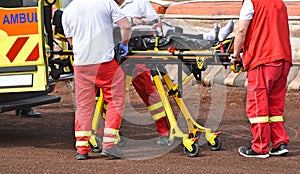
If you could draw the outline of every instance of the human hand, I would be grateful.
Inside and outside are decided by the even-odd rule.
[[[147,23],[145,21],[139,18],[135,17],[133,17],[132,20],[132,24],[135,25],[144,25]]]
[[[230,66],[231,70],[235,73],[240,73],[241,71],[245,71],[244,67],[243,66],[242,58],[238,56],[231,55],[230,58],[231,62],[230,60]]]
[[[121,57],[123,57],[127,55],[129,51],[128,50],[128,45],[124,45],[123,43],[120,43],[119,48],[119,52]]]

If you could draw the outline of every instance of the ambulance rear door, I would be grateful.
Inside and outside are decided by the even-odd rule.
[[[0,86],[0,102],[11,102],[12,105],[15,100],[29,99],[33,97],[46,94],[51,91],[48,79],[48,67],[46,55],[46,46],[44,37],[43,16],[43,6],[39,0],[39,5],[31,7],[24,7],[8,8],[0,7]],[[56,102],[60,100],[60,97],[52,97]],[[31,106],[36,105],[41,101],[35,103],[31,100]],[[1,113],[1,106],[0,111]]]

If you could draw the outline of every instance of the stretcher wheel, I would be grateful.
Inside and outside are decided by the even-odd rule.
[[[98,135],[95,137],[96,143],[97,144],[92,144],[89,140],[89,144],[92,152],[99,153],[102,151],[102,137]]]
[[[90,145],[91,151],[95,153],[100,153],[102,150],[102,145],[100,148],[99,146],[95,147],[89,143]]]
[[[191,152],[189,151],[188,150],[185,146],[184,149],[183,148],[185,154],[189,157],[194,157],[198,156],[198,155],[200,151],[200,144],[199,146],[198,141],[195,141],[192,145],[193,150]]]
[[[208,141],[207,140],[207,144],[210,150],[215,151],[221,150],[220,149],[222,145],[222,143],[219,136],[218,136],[213,140],[215,141],[215,145],[213,145]]]

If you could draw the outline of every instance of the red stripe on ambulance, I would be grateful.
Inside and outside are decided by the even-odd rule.
[[[39,58],[39,47],[37,46],[39,46],[37,43],[36,45],[28,57],[27,56],[26,62],[31,61],[37,61]]]
[[[30,37],[19,37],[21,38],[17,38],[17,39],[14,43],[12,47],[10,49],[6,55],[10,61],[12,63],[18,54],[29,38]]]

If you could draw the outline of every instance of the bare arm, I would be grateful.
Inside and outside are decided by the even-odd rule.
[[[117,22],[117,24],[120,28],[121,29],[121,33],[122,41],[124,45],[128,45],[132,32],[130,24],[127,18],[125,17],[121,19]]]
[[[72,37],[68,38],[67,39],[67,40],[69,43],[72,49],[73,46],[72,41]]]
[[[242,48],[243,44],[245,40],[246,35],[250,21],[251,20],[240,20],[240,22],[239,20],[236,28],[235,31],[234,49],[234,51],[233,56],[237,58],[235,59],[240,59],[240,54],[239,54]]]

